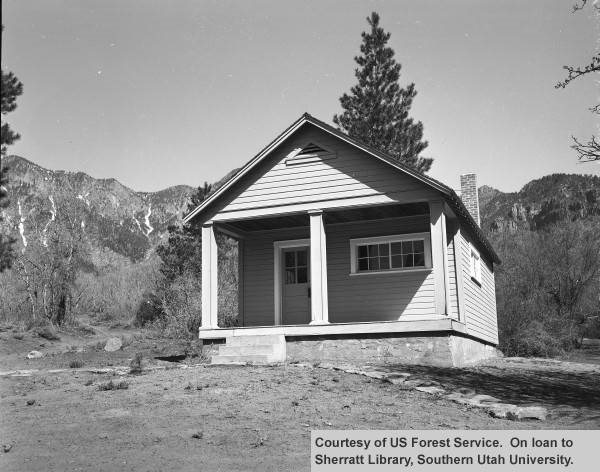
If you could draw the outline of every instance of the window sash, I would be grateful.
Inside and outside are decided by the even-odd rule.
[[[425,242],[424,238],[412,238],[414,239],[392,240],[381,242],[375,242],[360,244],[356,244],[356,272],[366,272],[420,268],[426,268],[425,247]]]
[[[481,258],[479,252],[471,246],[470,249],[470,267],[471,277],[478,282],[481,283]]]

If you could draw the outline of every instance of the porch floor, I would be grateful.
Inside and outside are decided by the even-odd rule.
[[[420,332],[444,332],[442,331],[465,333],[465,324],[447,317],[438,317],[419,320],[342,323],[334,323],[307,325],[288,325],[203,329],[199,329],[199,339],[220,339],[238,336],[273,335],[296,336],[314,336],[360,334],[382,334]]]

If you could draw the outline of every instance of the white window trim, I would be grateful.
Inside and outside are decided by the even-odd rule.
[[[328,147],[315,140],[307,140],[303,145],[296,148],[287,155],[285,161],[286,166],[295,165],[318,162],[326,160],[333,159],[337,157],[337,153],[333,151]],[[308,146],[309,144],[313,144],[318,146],[327,152],[327,154],[316,155],[308,155],[304,157],[296,157],[301,154],[302,150]]]
[[[310,239],[298,239],[294,240],[274,241],[273,246],[274,244],[274,325],[281,325],[282,321],[282,272],[281,259],[282,250],[287,248],[302,247],[308,247],[310,251]]]
[[[471,279],[481,286],[482,285],[481,276],[481,256],[479,251],[469,242],[469,267]],[[476,257],[476,261],[475,265],[473,264],[474,254]]]
[[[432,269],[431,246],[431,237],[429,232],[415,233],[396,235],[350,239],[350,255],[351,267],[350,276],[361,276],[365,275],[403,273],[429,271]],[[409,240],[415,240],[421,238],[424,242],[424,249],[425,267],[401,268],[387,269],[376,271],[366,271],[360,272],[357,268],[357,247],[361,245],[399,242]]]

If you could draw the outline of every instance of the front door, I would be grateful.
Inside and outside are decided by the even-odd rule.
[[[283,248],[283,265],[282,269],[283,273],[282,279],[283,283],[282,292],[282,324],[287,325],[308,324],[310,321],[310,288],[309,251],[308,247]]]

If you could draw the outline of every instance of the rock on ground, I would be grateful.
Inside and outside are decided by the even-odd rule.
[[[121,339],[117,337],[113,337],[108,339],[105,345],[104,350],[108,352],[112,352],[121,349],[122,345],[122,341]]]
[[[26,357],[29,359],[37,359],[43,357],[43,354],[39,351],[33,350],[29,352]]]

